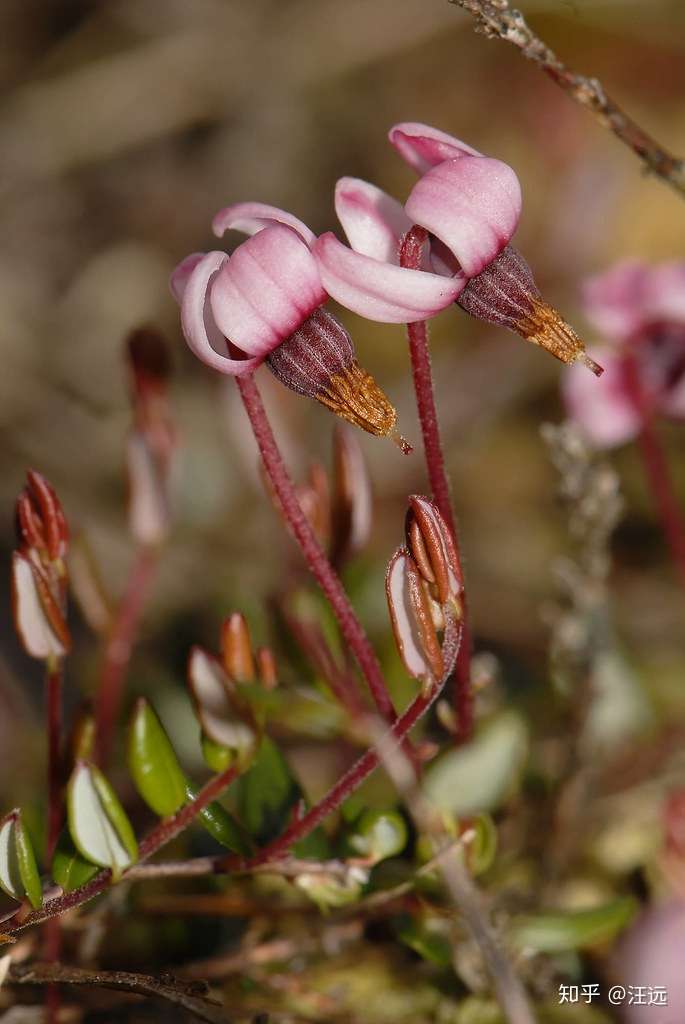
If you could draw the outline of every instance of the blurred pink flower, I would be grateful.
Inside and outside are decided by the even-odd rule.
[[[600,447],[617,446],[637,436],[646,418],[657,415],[680,419],[685,418],[685,263],[667,263],[652,267],[636,262],[624,262],[586,282],[583,294],[587,316],[608,343],[606,348],[591,353],[602,360],[605,371],[601,381],[589,385],[584,376],[573,367],[563,382],[563,392],[570,413],[593,443]]]
[[[486,157],[454,137],[424,124],[400,123],[388,133],[391,143],[420,176],[404,206],[378,188],[357,178],[341,178],[336,187],[335,208],[352,248],[343,245],[331,232],[320,236],[313,248],[325,289],[345,306],[369,318],[387,322],[410,322],[428,317],[452,301],[477,318],[508,328],[541,346],[566,363],[582,360],[598,375],[602,370],[586,358],[582,343],[557,312],[544,302],[524,258],[509,244],[518,224],[522,204],[520,183],[514,171],[501,161]],[[419,268],[411,269],[400,261],[401,242],[414,224],[430,234],[430,247],[424,246]],[[452,296],[440,295],[440,281],[449,281]]]
[[[620,941],[612,958],[612,974],[627,991],[620,1018],[628,1024],[681,1024],[685,1019],[685,973],[683,969],[683,951],[685,947],[685,903],[675,900],[669,903],[649,909],[639,917]]]

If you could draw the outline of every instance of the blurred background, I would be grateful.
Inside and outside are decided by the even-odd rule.
[[[172,533],[150,600],[130,680],[168,706],[183,699],[182,664],[192,641],[214,642],[221,616],[236,607],[246,611],[259,641],[270,639],[264,605],[292,557],[290,544],[261,488],[253,445],[234,386],[199,364],[185,347],[167,281],[174,264],[191,251],[214,248],[209,219],[221,206],[250,198],[290,209],[317,232],[336,229],[331,190],[341,174],[364,177],[403,199],[413,178],[385,139],[388,128],[399,120],[426,121],[513,165],[522,182],[525,203],[517,240],[544,294],[593,343],[578,300],[581,279],[626,256],[652,261],[683,257],[683,204],[667,186],[643,173],[638,159],[509,46],[475,35],[471,18],[442,0],[106,0],[4,0],[0,6],[0,343],[1,363],[0,539],[6,571],[13,543],[13,504],[28,467],[40,469],[57,488],[73,527],[84,530],[110,593],[121,593],[132,558],[125,499],[124,445],[131,414],[122,352],[126,333],[143,322],[163,329],[173,350],[172,402],[181,442]],[[540,434],[541,423],[564,418],[558,383],[565,369],[545,354],[452,308],[431,324],[438,402],[462,538],[476,647],[499,655],[513,692],[538,685],[543,696],[549,659],[549,606],[557,594],[554,565],[570,549],[565,514],[556,497],[558,478]],[[529,22],[572,68],[599,77],[615,99],[672,152],[685,154],[685,6],[678,0],[520,0]],[[612,542],[611,611],[617,643],[661,720],[685,721],[683,604],[635,453],[630,446],[611,455],[624,491],[625,511]],[[0,652],[0,796],[9,808],[35,790],[43,753],[40,675],[14,639],[5,587]],[[427,489],[419,450],[406,459],[386,441],[361,435],[377,498],[373,541],[351,580],[356,601],[379,644],[387,633],[382,572],[401,535],[407,493]],[[285,390],[263,369],[258,377],[290,466],[302,478],[311,459],[330,461],[331,417],[320,407]],[[369,324],[344,313],[360,357],[398,407],[403,434],[420,444],[403,329]],[[101,648],[75,613],[76,652],[67,671],[72,703],[95,686]],[[678,428],[663,428],[670,453],[678,455]],[[675,460],[674,471],[685,499],[685,463]]]

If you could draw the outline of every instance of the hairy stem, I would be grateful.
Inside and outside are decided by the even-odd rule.
[[[435,400],[426,321],[407,324],[407,330],[414,387],[430,486],[433,497],[443,518],[452,532],[461,576],[463,580],[461,551],[446,469]],[[467,741],[473,729],[473,704],[471,686],[471,644],[466,595],[463,595],[463,636],[456,665],[454,695],[457,724],[457,741]],[[427,231],[414,225],[403,239],[400,248],[400,265],[412,269],[420,269],[422,252],[427,239]]]
[[[241,397],[260,451],[264,467],[288,524],[313,575],[330,603],[344,638],[355,656],[367,682],[371,694],[380,714],[391,724],[397,719],[380,666],[369,640],[337,576],[319,543],[298,501],[294,487],[284,464],[260,396],[252,375],[236,377]]]
[[[531,30],[520,11],[511,6],[509,0],[449,0],[474,16],[477,29],[488,37],[501,39],[517,48],[523,56],[537,64],[544,73],[579,104],[591,112],[596,119],[637,155],[646,168],[674,188],[681,196],[685,198],[685,161],[670,153],[636,123],[607,93],[598,79],[581,75],[564,65],[554,52]]]
[[[146,600],[153,580],[158,560],[158,550],[149,546],[140,546],[137,550],[133,565],[106,644],[96,701],[97,746],[99,762],[105,768],[112,750],[115,731],[122,703],[126,674]]]
[[[139,862],[145,861],[152,856],[189,826],[196,816],[223,792],[235,779],[239,773],[239,767],[234,765],[210,779],[201,789],[194,800],[183,807],[172,816],[161,821],[143,838],[139,845]],[[84,885],[62,896],[49,900],[40,908],[31,913],[19,924],[13,925],[9,923],[2,928],[3,935],[13,935],[23,931],[33,925],[53,918],[85,903],[106,889],[111,881],[111,870],[105,869]],[[122,882],[128,878],[125,870],[121,876]],[[134,865],[130,870],[135,872],[136,868]]]

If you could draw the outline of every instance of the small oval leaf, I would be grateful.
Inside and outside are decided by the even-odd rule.
[[[397,811],[382,811],[367,808],[354,823],[353,831],[348,838],[349,845],[354,854],[375,863],[398,854],[404,849],[408,836],[407,827],[403,817]]]
[[[70,892],[85,884],[99,872],[98,866],[83,858],[73,845],[67,829],[64,829],[61,834],[54,854],[51,869],[52,879],[66,892]]]
[[[226,770],[230,766],[233,761],[235,756],[233,751],[216,743],[205,734],[201,733],[201,748],[204,761],[211,770],[216,773],[220,773]]]
[[[15,838],[19,871],[25,892],[33,908],[38,909],[42,904],[42,887],[35,856],[29,836],[25,829],[19,812],[15,824]]]
[[[218,745],[234,750],[242,757],[249,757],[255,745],[256,731],[238,709],[234,684],[218,660],[199,647],[194,647],[190,656],[188,670],[188,682],[196,713],[204,733]]]
[[[631,896],[620,898],[602,906],[584,910],[561,912],[551,912],[523,916],[512,923],[512,938],[518,948],[545,953],[555,953],[578,949],[610,940],[632,920],[638,909],[637,901]]]
[[[67,788],[67,799],[69,830],[77,849],[85,858],[102,867],[111,869],[115,877],[137,859],[137,843],[130,823],[122,806],[108,781],[96,767],[86,762],[82,761],[77,763]]]
[[[140,698],[136,703],[129,729],[128,744],[128,767],[137,790],[149,807],[160,817],[166,817],[175,813],[186,801],[186,781],[171,743],[156,713],[144,698]]]
[[[18,808],[7,814],[0,824],[0,886],[7,895],[20,902],[24,899],[25,890],[20,868],[16,837],[17,833],[17,824],[20,813]]]
[[[0,823],[0,886],[9,896],[21,902],[26,894],[34,910],[42,906],[42,886],[31,841],[24,828],[20,809],[14,809]]]
[[[235,853],[245,856],[251,855],[254,848],[248,837],[222,805],[214,801],[201,811],[198,816],[198,821],[213,838],[223,846]],[[194,800],[197,793],[188,783],[186,789],[186,796],[188,801]]]

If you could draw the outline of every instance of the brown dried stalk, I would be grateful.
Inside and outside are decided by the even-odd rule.
[[[476,21],[476,30],[491,38],[498,38],[516,47],[523,56],[537,64],[543,72],[579,104],[591,112],[597,120],[635,153],[647,169],[666,182],[685,198],[685,161],[670,153],[636,123],[606,92],[603,85],[598,79],[581,75],[564,65],[554,52],[531,30],[520,11],[512,7],[509,0],[448,0],[473,16]]]
[[[207,987],[199,982],[181,982],[169,975],[153,976],[120,971],[96,971],[73,967],[66,967],[56,964],[34,964],[29,966],[15,965],[10,968],[8,982],[15,984],[30,985],[55,983],[113,989],[163,1000],[183,1009],[209,1024],[230,1024],[229,1018],[221,1005],[204,997]]]

